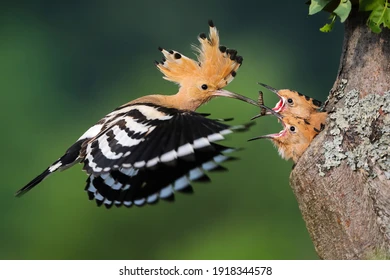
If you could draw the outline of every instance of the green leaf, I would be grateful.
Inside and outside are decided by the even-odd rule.
[[[350,1],[351,0],[341,0],[339,5],[333,12],[339,16],[340,17],[340,21],[343,22],[346,20],[351,11],[352,5]]]
[[[380,33],[382,30],[381,29],[376,22],[370,21],[369,20],[368,24],[371,30],[375,33]]]
[[[379,8],[384,5],[385,0],[359,0],[359,11],[372,11]]]
[[[331,22],[326,24],[322,27],[320,29],[321,32],[327,33],[331,31],[332,31],[333,28],[335,23],[336,17],[335,13],[334,15],[333,13],[331,17],[329,17],[333,20]]]
[[[334,24],[335,23],[328,23],[326,24],[322,27],[320,29],[321,32],[327,33],[331,31],[332,31]]]
[[[333,0],[312,0],[310,4],[309,11],[309,15],[312,15],[317,13],[321,11],[328,3],[332,1]]]
[[[390,3],[388,3],[387,6],[386,11],[384,17],[384,22],[383,24],[388,28],[390,28]]]
[[[385,27],[390,28],[390,4],[387,0],[383,0],[380,4],[375,6],[375,8],[371,13],[368,20],[368,25],[374,33],[379,33],[382,31],[381,27],[382,23]]]

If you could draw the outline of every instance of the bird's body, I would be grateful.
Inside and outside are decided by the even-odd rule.
[[[238,99],[256,105],[255,101],[221,89],[233,79],[242,62],[236,51],[226,51],[226,47],[220,48],[218,33],[212,22],[210,22],[210,39],[205,38],[202,34],[198,37],[201,43],[197,62],[174,51],[169,51],[159,48],[164,56],[163,62],[155,64],[166,79],[178,83],[180,88],[178,93],[170,96],[162,95],[150,95],[139,98],[121,106],[108,114],[88,130],[69,148],[65,154],[24,187],[17,192],[18,197],[31,189],[52,173],[72,166],[77,163],[83,163],[85,172],[89,175],[86,188],[90,199],[94,199],[99,205],[103,204],[108,208],[113,205],[124,206],[151,204],[157,202],[159,198],[172,200],[174,191],[188,192],[192,190],[190,183],[194,181],[209,180],[204,171],[221,170],[220,163],[229,159],[228,153],[234,150],[215,143],[223,139],[225,135],[240,127],[231,127],[218,121],[206,118],[204,114],[193,112],[200,106],[215,96],[225,96]]]

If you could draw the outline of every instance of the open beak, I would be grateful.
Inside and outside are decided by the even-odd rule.
[[[278,120],[282,123],[283,127],[283,130],[278,133],[274,134],[269,134],[255,137],[248,140],[249,141],[251,141],[259,139],[272,139],[283,136],[284,135],[286,131],[285,130],[286,126],[283,121],[283,117],[277,112],[276,112],[272,109],[268,107],[263,105],[259,105],[260,108],[264,108],[266,110],[266,114],[271,114],[278,118]],[[251,120],[253,120],[264,115],[260,114],[252,118]]]
[[[257,107],[259,107],[259,104],[255,101],[251,99],[236,93],[235,93],[225,90],[220,89],[220,90],[215,91],[213,94],[213,96],[220,96],[232,98],[240,100],[253,105]]]
[[[281,122],[283,126],[283,130],[282,130],[278,133],[270,134],[259,136],[249,139],[247,140],[250,141],[261,139],[269,139],[274,140],[276,138],[284,136],[286,133],[286,126],[282,120]]]
[[[258,84],[264,87],[274,93],[278,96],[280,100],[279,101],[272,110],[276,112],[280,112],[283,107],[284,107],[285,103],[285,99],[281,96],[279,94],[279,90],[276,89],[272,87],[262,83],[258,82]],[[268,114],[269,115],[268,111],[266,114]]]

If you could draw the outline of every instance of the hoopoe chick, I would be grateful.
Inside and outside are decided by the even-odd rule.
[[[210,180],[204,171],[221,170],[225,169],[219,164],[231,158],[225,154],[235,150],[215,143],[237,128],[206,118],[204,114],[193,112],[200,106],[216,96],[223,96],[238,99],[256,105],[255,101],[245,97],[222,89],[232,81],[243,60],[235,51],[220,45],[218,31],[210,20],[210,33],[208,39],[205,34],[199,35],[198,62],[175,51],[170,51],[160,48],[164,56],[162,63],[156,63],[157,68],[164,74],[164,78],[178,84],[180,88],[177,94],[169,96],[163,95],[151,95],[139,98],[119,107],[107,115],[89,129],[56,161],[42,173],[17,192],[16,196],[20,196],[33,188],[49,175],[72,166],[77,163],[82,163],[88,175],[86,190],[90,199],[95,200],[99,206],[103,204],[109,209],[112,205],[138,206],[156,203],[159,199],[172,200],[176,191],[192,192],[191,182]]]
[[[327,117],[327,112],[321,111],[322,102],[312,98],[304,95],[296,91],[291,90],[287,89],[278,90],[262,83],[258,83],[277,95],[280,99],[272,110],[278,113],[282,116],[293,116],[304,120],[308,125],[312,124],[315,128],[322,123],[323,125]],[[271,114],[269,111],[265,114]]]
[[[278,133],[265,135],[256,137],[248,140],[249,141],[260,139],[270,139],[274,144],[276,146],[281,157],[286,160],[291,159],[295,162],[300,158],[303,153],[308,147],[314,138],[324,127],[323,125],[316,127],[312,125],[307,124],[303,119],[297,118],[293,116],[287,116],[283,117],[281,114],[274,111],[264,106],[261,106],[267,109],[267,113],[276,116],[283,126],[283,130]]]

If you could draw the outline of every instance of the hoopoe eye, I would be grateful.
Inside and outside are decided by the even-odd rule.
[[[292,99],[290,98],[289,99],[288,97],[287,102],[291,105],[294,103]]]
[[[205,84],[204,84],[200,87],[204,90],[207,90],[208,88],[209,87]]]
[[[289,128],[291,132],[295,132],[296,130],[297,129],[293,126],[289,126],[291,127]]]

